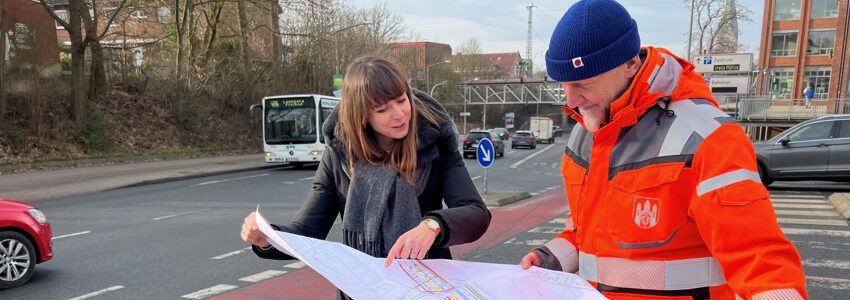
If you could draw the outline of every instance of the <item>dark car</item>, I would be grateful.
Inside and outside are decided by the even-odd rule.
[[[523,130],[518,130],[512,138],[512,142],[511,146],[514,150],[520,146],[527,147],[531,149],[536,149],[536,139],[531,131]]]
[[[33,206],[20,202],[0,198],[0,289],[8,289],[22,285],[28,281],[35,271],[35,265],[48,261],[53,257],[52,244],[52,230],[43,213]]]
[[[805,121],[788,129],[767,141],[754,144],[758,163],[758,170],[763,184],[768,185],[774,181],[815,180],[850,181],[850,115],[829,115]]]
[[[475,157],[477,152],[477,148],[480,140],[484,138],[489,139],[492,143],[497,156],[504,156],[505,147],[504,143],[501,139],[497,138],[494,139],[490,131],[474,130],[469,132],[469,133],[463,142],[463,152],[464,158],[470,157]]]
[[[553,127],[553,131],[552,135],[555,137],[561,137],[563,132],[562,131],[561,127],[557,125],[554,125]]]
[[[498,127],[490,130],[492,135],[504,141],[510,139],[510,135],[509,131],[505,128],[503,128]]]

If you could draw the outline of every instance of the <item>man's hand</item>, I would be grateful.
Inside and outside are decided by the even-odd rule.
[[[267,241],[267,237],[264,233],[260,231],[255,221],[255,216],[256,212],[252,212],[246,217],[242,226],[241,236],[244,241],[262,248],[268,248],[271,244]]]
[[[427,227],[426,223],[420,223],[419,225],[400,236],[389,252],[385,264],[385,268],[390,266],[394,258],[411,259],[424,259],[427,253],[437,236],[437,233]]]
[[[520,265],[524,271],[528,269],[532,266],[540,266],[540,260],[538,255],[535,251],[531,251],[521,260]]]

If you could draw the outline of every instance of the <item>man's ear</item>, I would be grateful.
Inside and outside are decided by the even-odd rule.
[[[630,78],[634,77],[640,68],[640,56],[636,56],[631,59],[625,62],[624,66],[626,70],[626,77]]]

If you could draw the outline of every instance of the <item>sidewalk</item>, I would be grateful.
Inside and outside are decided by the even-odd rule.
[[[0,175],[0,198],[4,198],[25,201],[32,201],[83,194],[130,186],[154,183],[235,172],[280,167],[285,165],[265,163],[262,154],[248,154],[246,155],[222,156],[190,159],[167,160],[148,162],[118,164],[105,166],[89,167]],[[531,197],[527,192],[513,191],[491,191],[486,194],[481,193],[486,205],[492,207],[501,206]]]
[[[192,159],[168,160],[93,167],[88,167],[14,174],[0,175],[0,197],[24,201],[40,200],[94,192],[135,185],[212,175],[238,171],[277,167],[281,165],[265,163],[262,154],[249,154],[247,155],[222,156]]]

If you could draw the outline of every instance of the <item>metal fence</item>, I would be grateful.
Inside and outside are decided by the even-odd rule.
[[[725,96],[723,97],[716,97],[722,109],[729,114],[737,118],[738,122],[769,122],[794,123],[826,115],[835,114],[850,114],[850,102],[847,98],[837,99],[812,99],[807,106],[805,99],[771,99],[754,97],[732,96]]]

